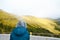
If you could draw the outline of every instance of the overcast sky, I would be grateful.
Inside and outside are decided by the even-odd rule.
[[[56,18],[60,17],[60,0],[0,0],[0,9],[2,9],[9,12],[18,16],[23,15],[31,15],[39,17],[45,17]]]

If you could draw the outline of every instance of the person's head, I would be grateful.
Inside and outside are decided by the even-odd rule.
[[[18,22],[16,27],[17,27],[21,26],[26,28],[27,26],[26,27],[26,22],[20,19]]]

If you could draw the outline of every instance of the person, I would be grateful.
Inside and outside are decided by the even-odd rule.
[[[15,27],[11,33],[10,38],[10,40],[30,40],[30,35],[27,29],[26,23],[23,21],[21,20],[17,23],[16,28]]]

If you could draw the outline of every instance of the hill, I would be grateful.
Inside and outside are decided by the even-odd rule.
[[[38,28],[42,28],[47,30],[55,34],[60,34],[60,31],[56,30],[55,27],[59,26],[52,20],[47,19],[43,18],[39,18],[32,16],[23,16],[23,18],[27,23],[28,24],[32,26],[33,27]]]
[[[13,30],[12,29],[16,24],[18,20],[17,20],[16,16],[13,15],[8,13],[9,12],[5,12],[5,11],[0,9],[0,33],[9,33]]]
[[[18,21],[17,20],[16,16],[13,15],[8,13],[8,12],[3,11],[5,10],[0,10],[0,23],[5,24],[3,25],[8,25],[13,26],[17,23],[14,23]]]
[[[48,34],[49,35],[49,34],[58,35],[59,36],[60,35],[60,29],[58,23],[56,22],[56,20],[48,19],[48,18],[38,18],[34,16],[22,16],[23,20],[26,22],[27,26],[29,32],[32,32],[32,33],[43,33],[43,35]],[[0,10],[0,33],[3,33],[4,34],[4,33],[10,33],[15,27],[17,22],[18,22],[18,19],[20,19],[20,17],[17,18],[16,16],[4,11],[4,10]],[[48,34],[49,33],[49,34]]]

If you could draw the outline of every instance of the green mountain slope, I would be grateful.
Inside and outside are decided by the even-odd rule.
[[[32,16],[22,16],[23,20],[25,20],[26,24],[27,22],[27,27],[29,32],[38,33],[48,33],[56,35],[60,35],[60,29],[57,27],[59,26],[56,22],[56,20],[51,20],[47,18],[39,18]],[[6,12],[2,10],[0,10],[0,33],[9,33],[15,28],[16,24],[18,21],[19,18],[20,20],[20,17],[16,18],[16,16],[8,13],[9,12]]]

